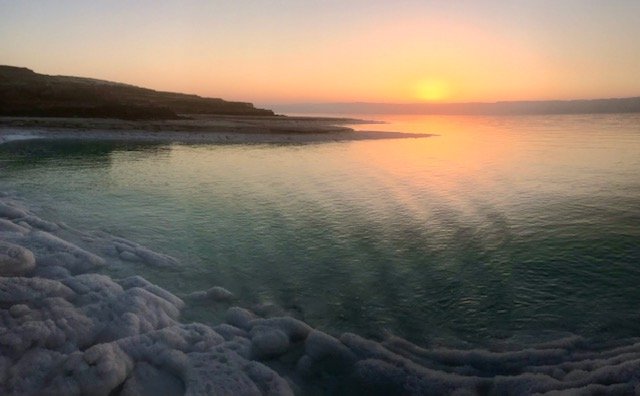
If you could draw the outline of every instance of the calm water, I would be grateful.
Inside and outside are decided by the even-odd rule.
[[[353,331],[370,336],[384,329],[421,343],[443,336],[478,342],[548,330],[611,338],[640,333],[640,115],[596,115],[590,116],[484,117],[366,117],[390,121],[388,125],[367,125],[360,128],[438,133],[433,138],[305,145],[186,145],[141,146],[132,144],[21,142],[0,146],[0,190],[9,191],[31,204],[42,216],[89,230],[103,230],[134,240],[182,259],[187,269],[178,272],[131,266],[111,269],[116,277],[136,272],[179,294],[220,284],[236,293],[244,304],[270,300],[297,311],[305,320],[328,331]],[[206,309],[187,311],[187,319],[211,320]]]

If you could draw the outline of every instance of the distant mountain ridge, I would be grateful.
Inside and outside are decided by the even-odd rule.
[[[640,97],[582,100],[517,101],[509,101],[489,103],[476,102],[466,103],[374,103],[362,102],[340,103],[308,103],[271,105],[276,111],[288,113],[332,113],[355,114],[381,114],[468,115],[524,115],[547,114],[582,114],[605,113],[633,113],[640,112]]]
[[[226,101],[218,98],[206,98],[195,95],[158,91],[126,84],[89,78],[66,76],[55,76],[39,74],[27,68],[0,65],[0,115],[5,116],[75,117],[119,118],[130,119],[178,119],[182,115],[199,114],[266,116],[274,115],[273,111],[255,108],[251,103]]]

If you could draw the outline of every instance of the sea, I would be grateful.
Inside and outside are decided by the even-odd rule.
[[[51,141],[47,140],[17,141],[0,145],[0,189],[23,202],[42,218],[90,232],[105,232],[132,240],[180,260],[181,268],[157,268],[135,263],[110,266],[102,271],[116,278],[137,274],[180,296],[219,285],[233,292],[238,305],[274,304],[328,333],[354,332],[374,339],[392,334],[422,345],[443,341],[488,345],[495,340],[526,339],[568,334],[608,340],[640,335],[640,114],[481,116],[349,115],[345,116],[374,120],[378,123],[354,125],[354,129],[430,133],[432,137],[305,144],[144,144],[123,142]],[[186,308],[183,320],[216,324],[225,310],[213,303]]]

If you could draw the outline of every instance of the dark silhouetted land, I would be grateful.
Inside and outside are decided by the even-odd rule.
[[[288,117],[275,115],[273,111],[255,108],[252,104],[178,93],[164,92],[118,83],[87,78],[43,75],[26,68],[0,65],[0,143],[18,139],[49,138],[53,139],[116,140],[160,142],[257,143],[300,143],[353,140],[427,137],[431,134],[414,134],[398,132],[357,132],[344,125],[366,123],[361,120],[319,117]]]
[[[50,117],[78,117],[136,119],[179,119],[182,115],[199,114],[254,116],[274,116],[273,111],[255,108],[251,103],[226,101],[218,98],[206,98],[195,95],[158,91],[125,84],[88,78],[44,75],[22,67],[0,66],[0,115],[5,116]]]

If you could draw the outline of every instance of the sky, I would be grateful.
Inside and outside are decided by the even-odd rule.
[[[379,0],[269,1],[245,0],[223,1],[188,0],[30,1],[0,0],[0,64],[28,67],[39,73],[83,76],[123,82],[146,87],[263,104],[307,102],[455,102],[513,100],[577,99],[640,96],[640,0],[473,0],[441,1]]]

